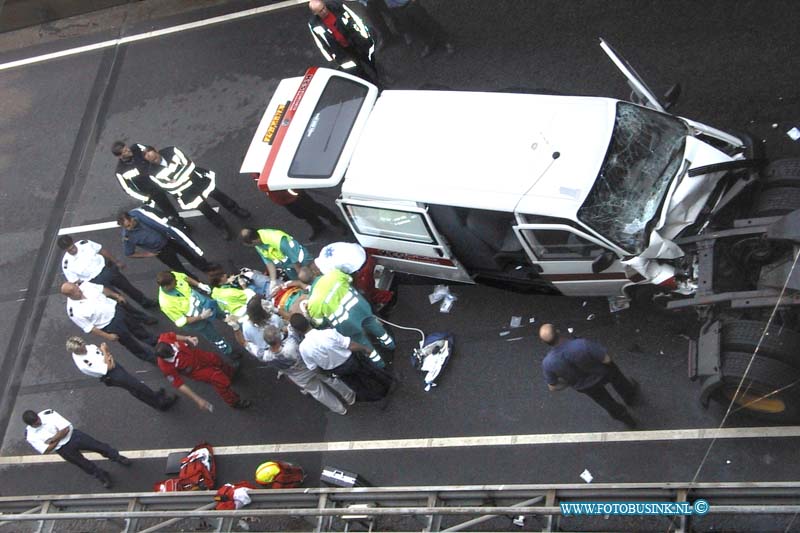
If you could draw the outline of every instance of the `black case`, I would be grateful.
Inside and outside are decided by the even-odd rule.
[[[321,482],[328,486],[345,488],[362,487],[371,486],[360,475],[333,467],[325,466],[322,471],[320,479]]]

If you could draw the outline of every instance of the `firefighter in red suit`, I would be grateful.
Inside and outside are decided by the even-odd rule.
[[[227,404],[235,408],[248,408],[252,403],[248,400],[242,399],[231,387],[231,379],[235,372],[235,368],[225,363],[219,355],[196,348],[198,341],[197,337],[180,335],[173,332],[168,332],[160,335],[154,350],[157,357],[158,366],[167,379],[177,390],[194,401],[201,410],[213,411],[213,405],[194,392],[183,380],[184,376],[210,384]]]

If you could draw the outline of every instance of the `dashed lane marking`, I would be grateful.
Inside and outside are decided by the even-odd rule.
[[[263,6],[193,22],[138,34],[59,51],[0,64],[0,70],[6,70],[22,66],[111,47],[115,46],[162,36],[252,16],[307,3],[307,0],[286,0],[275,4]]]
[[[83,233],[108,229],[118,228],[119,226],[116,221],[112,221],[108,222],[104,222],[78,226],[68,227],[59,229],[58,234],[59,235]],[[180,214],[182,218],[190,218],[202,216],[202,213],[198,210],[189,210],[185,211],[181,211]],[[212,210],[219,212],[220,208],[215,206]]]
[[[232,446],[214,446],[215,454],[229,456],[259,454],[340,452],[381,450],[386,451],[409,449],[435,449],[469,447],[518,446],[558,444],[615,443],[667,441],[683,441],[715,439],[792,438],[800,437],[800,426],[784,427],[721,428],[709,428],[638,431],[580,433],[511,435],[378,440],[267,444]],[[25,455],[0,457],[0,466],[26,465],[61,462],[61,458],[56,455]],[[187,451],[186,447],[170,449],[130,450],[120,452],[131,459],[162,459],[172,452]],[[87,454],[92,459],[104,459],[96,454]]]

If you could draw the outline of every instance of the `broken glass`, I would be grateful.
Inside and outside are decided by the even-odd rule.
[[[680,120],[668,115],[620,101],[617,105],[615,124],[608,152],[595,184],[578,212],[578,218],[622,248],[632,254],[641,253],[646,247],[651,222],[657,215],[666,193],[681,164],[688,129]]]

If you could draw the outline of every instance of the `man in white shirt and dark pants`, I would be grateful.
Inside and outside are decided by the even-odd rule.
[[[89,435],[74,428],[70,422],[52,409],[47,409],[38,413],[28,410],[23,413],[22,418],[26,425],[26,441],[41,454],[47,454],[54,451],[66,461],[77,466],[87,473],[97,478],[105,488],[111,488],[112,484],[110,474],[82,455],[81,451],[92,451],[98,453],[112,461],[117,462],[125,466],[131,466],[131,461],[109,445],[95,439]]]
[[[394,387],[395,380],[387,371],[376,366],[366,356],[371,350],[365,346],[350,340],[333,329],[313,329],[306,318],[300,314],[295,314],[290,317],[290,324],[297,333],[304,336],[299,348],[302,359],[310,370],[320,369],[324,372],[339,378],[356,393],[356,401],[377,401],[386,398]]]
[[[72,354],[73,361],[77,367],[83,374],[97,378],[107,386],[121,388],[129,392],[132,396],[156,409],[164,411],[170,408],[177,399],[177,395],[168,395],[163,388],[154,391],[144,383],[130,374],[122,365],[117,362],[109,351],[106,343],[101,343],[99,347],[93,344],[87,345],[82,337],[72,336],[66,340],[66,350]]]
[[[118,303],[125,303],[124,297],[108,288],[86,281],[78,285],[68,282],[61,285],[61,293],[68,297],[66,309],[69,317],[83,332],[95,334],[109,341],[118,341],[136,357],[145,361],[155,364],[155,356],[151,347],[156,345],[157,339],[155,335],[147,330]],[[137,339],[148,345],[144,347]]]
[[[68,282],[76,283],[88,281],[111,288],[124,293],[145,308],[157,308],[157,303],[152,299],[148,298],[138,289],[121,273],[120,268],[124,268],[124,264],[118,261],[100,244],[86,239],[75,242],[70,235],[62,235],[57,240],[58,247],[65,251],[61,264],[63,274]]]

